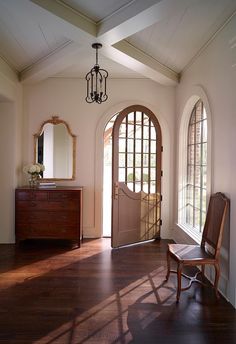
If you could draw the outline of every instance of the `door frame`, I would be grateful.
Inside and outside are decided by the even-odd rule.
[[[139,104],[135,104],[123,109],[117,116],[113,126],[112,149],[112,210],[111,208],[112,216],[112,224],[111,237],[112,247],[116,247],[123,246],[123,244],[116,246],[114,239],[114,233],[118,234],[118,224],[114,226],[114,219],[119,215],[115,212],[118,211],[119,206],[118,205],[119,201],[118,200],[119,196],[115,197],[115,184],[126,185],[125,192],[123,189],[123,194],[130,195],[129,200],[140,200],[141,191],[137,192],[129,190],[126,184],[119,182],[118,178],[119,172],[119,129],[124,120],[129,114],[139,112],[147,116],[154,126],[156,135],[156,149],[155,153],[157,157],[156,164],[156,175],[155,179],[156,183],[156,191],[155,193],[160,195],[160,199],[159,212],[160,215],[159,220],[159,236],[161,231],[161,227],[162,219],[161,221],[162,187],[162,132],[160,124],[155,114],[148,108]],[[137,241],[135,242],[129,242],[129,244],[139,243],[142,241]],[[114,137],[117,137],[117,142],[114,142]],[[137,231],[133,230],[133,232],[136,236]],[[149,188],[149,193],[146,194],[148,195],[151,193]],[[149,141],[150,139],[150,131],[149,133]],[[121,189],[124,188],[120,185]],[[117,175],[115,179],[116,173]]]

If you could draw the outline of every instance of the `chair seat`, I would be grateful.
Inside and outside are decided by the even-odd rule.
[[[208,260],[210,261],[214,260],[214,256],[204,250],[201,246],[197,245],[174,244],[169,244],[169,251],[172,256],[176,257],[179,261],[184,262],[194,261],[196,263],[198,260],[200,264],[203,259],[205,263],[207,259]]]
[[[171,271],[177,273],[177,288],[176,301],[179,302],[180,295],[181,291],[186,290],[190,287],[192,282],[198,282],[197,275],[194,276],[194,278],[190,277],[190,284],[184,288],[181,287],[181,277],[183,276],[187,277],[183,274],[183,268],[187,266],[201,266],[201,272],[204,277],[205,265],[213,265],[215,270],[215,276],[214,287],[217,298],[218,296],[218,285],[220,274],[219,254],[222,240],[222,236],[226,218],[226,214],[228,213],[229,205],[229,199],[223,194],[218,192],[210,196],[210,199],[202,235],[201,245],[170,244],[168,245],[167,256],[167,271],[166,280],[167,282]],[[177,264],[177,268],[176,271],[170,270],[170,258],[174,259]]]

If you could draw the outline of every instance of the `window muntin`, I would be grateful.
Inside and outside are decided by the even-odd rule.
[[[136,192],[144,191],[146,193],[157,193],[157,168],[161,168],[157,164],[158,160],[157,153],[157,148],[158,140],[155,126],[150,117],[142,111],[132,111],[123,120],[120,126],[119,131],[119,182],[124,182],[131,191]]]
[[[192,111],[189,123],[188,130],[187,155],[187,176],[186,201],[186,213],[185,220],[186,224],[194,229],[199,233],[201,233],[205,222],[206,212],[206,198],[207,176],[207,118],[205,109],[202,101],[200,99],[195,105]]]

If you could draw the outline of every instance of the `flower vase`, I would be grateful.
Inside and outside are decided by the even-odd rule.
[[[39,183],[39,175],[37,174],[31,174],[30,177],[29,181],[29,185],[31,188],[35,188],[38,187]]]

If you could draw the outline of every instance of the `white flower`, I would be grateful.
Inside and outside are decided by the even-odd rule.
[[[31,164],[27,165],[23,168],[23,172],[26,173],[33,175],[38,175],[45,170],[45,169],[44,165],[37,163],[35,164]]]
[[[45,170],[45,166],[42,164],[38,163],[36,164],[40,169],[40,171],[44,171]]]
[[[31,165],[29,168],[28,172],[31,174],[35,173],[36,171],[37,173],[37,166],[35,165]]]
[[[24,166],[23,171],[24,173],[28,173],[29,167],[29,165],[25,165],[27,166]]]

